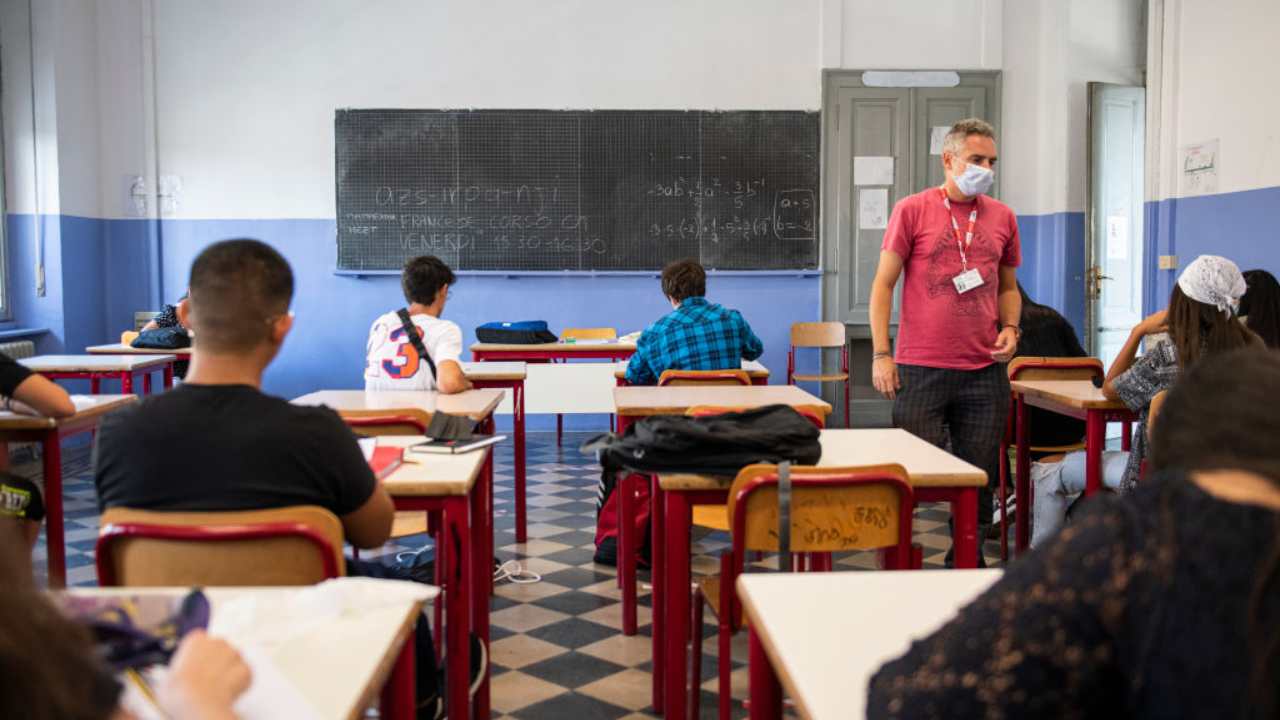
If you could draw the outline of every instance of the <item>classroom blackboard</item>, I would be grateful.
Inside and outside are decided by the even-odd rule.
[[[337,261],[339,271],[398,270],[407,258],[434,253],[455,269],[506,271],[647,271],[683,257],[696,257],[710,270],[812,269],[818,264],[819,121],[817,113],[790,111],[733,111],[369,110],[347,109],[335,112]]]

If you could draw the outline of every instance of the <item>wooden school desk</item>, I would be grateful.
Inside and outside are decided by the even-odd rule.
[[[122,394],[133,394],[133,375],[142,374],[143,384],[143,394],[151,394],[151,372],[162,371],[164,386],[167,390],[173,385],[173,364],[177,358],[173,353],[143,355],[135,354],[44,355],[17,360],[29,369],[52,380],[63,379],[90,379],[91,393],[96,395],[100,392],[102,379],[120,379]]]
[[[514,470],[515,534],[517,543],[525,543],[527,539],[526,494],[527,463],[526,458],[525,383],[528,374],[525,362],[462,362],[461,366],[465,376],[478,389],[510,389],[512,394]]]
[[[628,424],[644,417],[656,415],[682,415],[691,407],[710,406],[750,408],[779,404],[811,409],[825,418],[831,411],[831,405],[798,387],[789,385],[763,386],[693,386],[627,386],[615,388],[613,392],[618,422],[617,430],[620,435]],[[636,631],[636,572],[634,552],[629,551],[640,540],[631,538],[632,526],[630,520],[636,513],[635,494],[645,479],[643,475],[626,472],[618,486],[618,574],[622,587],[623,632],[632,636]],[[653,500],[651,516],[655,521],[652,537],[658,542],[656,519],[661,510],[657,502],[657,491],[654,487],[650,493]]]
[[[469,347],[474,361],[511,361],[544,362],[573,359],[604,359],[616,361],[627,360],[636,350],[636,343],[615,340],[603,341],[584,340],[571,343],[565,342],[530,344],[474,343]]]
[[[1106,439],[1106,424],[1112,422],[1129,423],[1137,419],[1137,415],[1121,402],[1107,399],[1089,380],[1071,380],[1067,381],[1015,381],[1010,384],[1016,405],[1015,432],[1017,445],[1015,491],[1017,513],[1016,521],[1015,550],[1020,553],[1028,548],[1033,496],[1030,486],[1029,426],[1027,404],[1086,421],[1086,495],[1091,495],[1102,487],[1101,461]]]
[[[434,456],[426,463],[404,463],[382,481],[398,511],[440,511],[444,525],[440,538],[458,538],[457,552],[447,547],[437,547],[436,558],[445,579],[445,639],[448,685],[446,689],[451,718],[488,718],[490,707],[489,679],[487,674],[471,706],[469,699],[470,633],[474,632],[488,647],[489,643],[489,602],[493,579],[491,480],[491,447],[463,454]],[[377,439],[378,444],[405,447],[424,440],[414,436],[384,436]]]
[[[49,587],[64,588],[66,580],[66,568],[62,490],[62,469],[60,441],[64,437],[83,432],[95,432],[103,416],[137,401],[137,397],[132,394],[80,396],[73,398],[77,411],[74,415],[61,419],[24,415],[0,410],[0,443],[17,442],[40,442],[42,449],[44,488],[43,497],[46,513],[47,570]]]
[[[155,355],[166,354],[175,355],[182,359],[188,359],[193,351],[192,347],[169,349],[145,348],[136,348],[132,346],[119,343],[113,343],[86,347],[86,353],[94,355]]]
[[[284,676],[309,702],[317,716],[326,720],[352,720],[358,718],[381,696],[381,717],[410,720],[416,717],[412,632],[422,607],[422,601],[405,601],[343,616],[270,651],[270,657]],[[249,595],[281,600],[300,592],[299,588],[273,587],[217,587],[204,589],[214,615],[229,603]],[[108,589],[75,589],[67,592],[76,597],[97,597],[119,595],[161,594],[178,597],[185,596],[190,588],[112,588]]]
[[[746,371],[753,385],[768,385],[770,374],[768,368],[758,361],[751,361],[743,360],[741,363],[741,369]],[[614,373],[618,386],[627,386],[628,384],[625,378],[627,363],[616,363]]]
[[[883,663],[903,655],[913,641],[929,635],[953,617],[957,611],[996,582],[1002,571],[994,570],[921,570],[902,572],[855,572],[791,574],[750,573],[741,575],[736,585],[749,623],[751,719],[781,719],[781,692],[784,687],[802,717],[808,720],[840,720],[864,717],[868,683]]]
[[[696,504],[724,504],[734,478],[682,474],[660,475],[656,491],[664,510],[655,500],[653,538],[664,538],[653,543],[653,572],[655,701],[669,697],[666,718],[684,718],[683,693],[688,661],[684,646],[690,632],[690,593],[665,589],[691,587],[691,507]],[[917,502],[950,502],[953,521],[954,562],[957,568],[977,567],[977,499],[979,489],[987,484],[986,472],[901,429],[826,429],[821,432],[822,455],[818,467],[845,467],[897,463],[906,468]],[[657,684],[660,664],[664,666],[666,693]],[[660,649],[665,643],[665,659],[660,659]],[[831,577],[826,572],[817,577]]]

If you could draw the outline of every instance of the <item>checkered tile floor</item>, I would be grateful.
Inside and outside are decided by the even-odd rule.
[[[501,560],[517,559],[542,577],[541,582],[523,585],[499,583],[492,605],[492,704],[495,717],[528,720],[571,718],[575,720],[650,718],[651,616],[647,589],[642,585],[639,613],[640,634],[629,638],[620,633],[620,592],[614,582],[614,568],[592,564],[595,512],[594,497],[600,467],[575,449],[586,435],[566,434],[562,449],[556,446],[554,433],[531,433],[528,444],[528,544],[514,544],[512,457],[509,443],[499,449],[495,467],[496,546]],[[94,585],[93,548],[98,522],[87,447],[64,452],[69,582],[80,587]],[[925,548],[925,566],[940,567],[950,543],[945,506],[922,506],[915,515],[915,540]],[[716,650],[714,613],[707,612],[704,630],[704,661],[701,700],[705,717],[716,716]],[[718,570],[717,554],[728,546],[727,534],[695,532],[694,573],[709,573]],[[737,699],[746,696],[746,634],[739,633],[733,645],[733,691]],[[424,535],[399,540],[367,556],[388,558],[427,543]],[[870,552],[837,557],[837,569],[872,569],[876,561]],[[988,542],[984,548],[988,564],[996,564],[999,543]],[[36,550],[37,574],[45,574],[43,542]],[[38,473],[39,464],[27,463],[15,468],[22,474]],[[740,702],[736,703],[734,717],[746,717]]]

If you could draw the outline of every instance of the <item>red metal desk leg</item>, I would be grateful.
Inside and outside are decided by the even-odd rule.
[[[1085,495],[1090,496],[1102,487],[1101,468],[1102,451],[1105,444],[1106,423],[1102,414],[1094,411],[1088,411],[1086,421],[1086,482]]]
[[[173,388],[174,376],[174,363],[170,362],[165,365],[163,371],[163,383],[166,390]]]
[[[492,503],[492,451],[484,450],[489,455],[476,490],[471,496],[472,542],[473,579],[475,586],[471,596],[471,629],[488,648],[489,642],[489,620],[490,598],[493,587],[493,570],[491,565],[493,556]],[[482,681],[474,700],[476,718],[488,718],[490,701],[488,675]],[[484,432],[489,435],[492,431],[492,420],[489,420]],[[469,676],[469,666],[464,676]]]
[[[661,713],[664,701],[665,635],[664,611],[665,571],[665,505],[657,474],[650,477],[651,487],[651,536],[653,540],[651,576],[652,623],[651,627],[652,641],[652,704],[656,712]]]
[[[1016,395],[1015,425],[1016,445],[1015,503],[1017,508],[1015,539],[1015,553],[1019,554],[1025,551],[1029,545],[1030,522],[1033,499],[1030,484],[1030,464],[1028,414],[1024,396]]]
[[[403,644],[381,694],[380,717],[392,720],[413,720],[416,716],[416,699],[414,645],[410,637]]]
[[[90,393],[94,395],[100,394],[101,384],[101,379],[97,376],[90,376]]]
[[[663,604],[667,652],[665,672],[664,705],[664,715],[667,720],[684,720],[687,708],[684,699],[688,660],[685,650],[686,642],[690,635],[691,572],[690,551],[691,507],[687,493],[667,491],[664,495],[665,513],[665,563],[666,576],[664,584]]]
[[[120,378],[123,394],[133,394],[133,380],[131,372],[120,373]]]
[[[60,437],[56,431],[52,430],[44,434],[42,441],[43,459],[44,499],[46,514],[46,534],[48,583],[50,588],[62,588],[66,586],[66,563],[62,487]]]
[[[152,393],[152,375],[150,371],[148,371],[142,374],[143,384],[143,395],[149,395]]]
[[[751,703],[750,716],[751,720],[779,720],[782,716],[782,689],[777,675],[768,658],[763,646],[756,632],[749,630],[749,677],[750,687],[749,691]]]
[[[446,630],[447,696],[451,719],[465,719],[471,717],[469,700],[470,634],[471,595],[478,584],[474,578],[474,556],[470,515],[471,497],[451,497],[445,500],[445,543],[452,544],[455,537],[458,541],[451,551],[443,554],[448,564],[446,592]]]
[[[952,501],[953,527],[954,567],[959,568],[976,568],[978,564],[977,502],[978,492],[977,488],[964,488],[959,490]]]
[[[1124,420],[1122,427],[1122,450],[1128,453],[1131,449],[1132,439],[1132,421]]]
[[[526,461],[526,430],[524,388],[524,381],[517,381],[512,385],[513,397],[513,423],[515,439],[514,456],[515,463],[514,474],[514,493],[516,520],[516,543],[527,543],[526,480],[527,476]]]
[[[618,519],[617,566],[622,596],[622,620],[623,634],[629,636],[637,633],[637,583],[636,550],[641,540],[635,537],[633,518],[636,514],[634,485],[639,476],[623,471],[618,478],[615,490],[618,494]]]

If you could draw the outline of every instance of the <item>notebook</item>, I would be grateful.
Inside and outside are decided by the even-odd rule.
[[[441,454],[459,454],[474,451],[497,443],[506,439],[505,435],[473,435],[465,439],[437,439],[429,438],[423,442],[417,443],[406,448],[404,456],[408,459],[419,459],[425,456]]]
[[[365,458],[378,480],[383,479],[392,473],[403,463],[404,449],[400,447],[377,445],[376,438],[361,438],[359,442]]]

